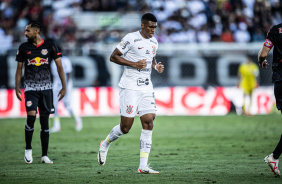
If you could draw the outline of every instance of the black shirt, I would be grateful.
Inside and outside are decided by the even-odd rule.
[[[50,65],[52,60],[54,60],[62,56],[57,47],[52,41],[44,41],[42,38],[42,43],[36,46],[33,43],[29,42],[22,43],[19,47],[16,58],[16,62],[24,62],[25,69],[24,74],[24,83],[25,91],[40,91],[45,90],[52,89],[51,74]]]
[[[273,82],[282,81],[282,23],[272,27],[269,31],[267,35],[267,38],[264,44],[264,46],[269,48],[271,49],[274,45],[273,56],[272,67],[273,71],[272,80]]]

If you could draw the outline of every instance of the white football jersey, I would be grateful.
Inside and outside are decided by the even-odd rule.
[[[67,106],[71,104],[71,100],[73,85],[72,77],[69,78],[67,82],[67,74],[72,72],[72,64],[69,58],[64,56],[62,57],[61,58],[62,66],[64,70],[66,83],[67,91],[64,98],[62,99],[64,102],[66,107]],[[51,70],[53,77],[53,103],[55,107],[56,112],[57,111],[58,99],[59,99],[58,95],[62,87],[61,81],[58,73],[57,68],[55,61],[52,61],[51,64]]]
[[[53,87],[54,89],[55,85],[59,87],[60,89],[61,87],[61,81],[58,73],[57,68],[55,61],[52,61],[51,64],[51,70],[53,77]],[[61,58],[62,66],[64,70],[65,76],[65,80],[67,80],[67,73],[71,73],[72,71],[72,64],[69,58],[64,56],[62,57]]]
[[[125,59],[133,62],[137,62],[143,59],[146,59],[147,64],[146,68],[141,70],[128,66],[124,66],[124,71],[119,83],[119,87],[128,89],[137,90],[153,90],[153,86],[151,80],[151,69],[153,57],[156,57],[156,52],[158,48],[158,43],[155,37],[149,38],[151,39],[146,39],[141,35],[140,31],[135,31],[137,32],[128,33],[116,47],[123,55]]]

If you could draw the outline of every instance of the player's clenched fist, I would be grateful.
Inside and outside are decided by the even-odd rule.
[[[259,63],[259,65],[262,69],[266,69],[269,64],[268,64],[267,60],[265,60],[261,63]]]
[[[147,65],[146,59],[142,59],[142,60],[137,61],[139,62],[134,63],[134,66],[132,67],[139,69],[145,69]]]
[[[164,66],[160,61],[156,66],[156,70],[160,73],[162,73],[164,70]]]

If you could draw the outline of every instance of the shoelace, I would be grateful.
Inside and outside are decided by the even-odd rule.
[[[153,167],[150,167],[150,163],[146,166],[148,169],[149,171],[150,169],[154,171],[156,171],[151,168]]]

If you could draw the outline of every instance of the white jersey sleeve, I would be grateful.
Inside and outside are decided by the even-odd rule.
[[[51,71],[53,78],[54,81],[55,79],[55,78],[59,77],[57,70],[57,68],[56,64],[54,60],[52,60],[50,67],[51,67]]]
[[[116,47],[116,49],[117,47],[119,51],[124,55],[130,50],[133,44],[133,39],[131,34],[127,34]]]
[[[53,76],[53,90],[60,89],[61,89],[62,85],[61,86],[61,81],[58,73],[56,64],[54,60],[53,60],[51,64],[51,72]],[[72,72],[73,68],[72,70],[72,65],[71,61],[68,57],[64,56],[62,57],[61,58],[62,66],[64,70],[65,78],[66,81],[67,79],[67,74]],[[70,80],[65,82],[68,82],[67,85],[72,85],[72,79],[68,79]]]
[[[66,73],[72,73],[72,69],[73,71],[72,66],[71,60],[67,57],[63,56],[61,59],[62,61],[64,72],[64,73],[68,74]]]
[[[128,89],[137,90],[153,90],[153,86],[151,80],[151,68],[153,59],[156,55],[156,52],[158,47],[158,43],[155,37],[148,39],[143,38],[139,31],[127,34],[122,40],[116,47],[123,55],[126,60],[133,62],[137,62],[141,60],[146,59],[147,64],[146,68],[141,70],[139,69],[128,66],[124,66],[124,71],[119,83],[119,87]]]

